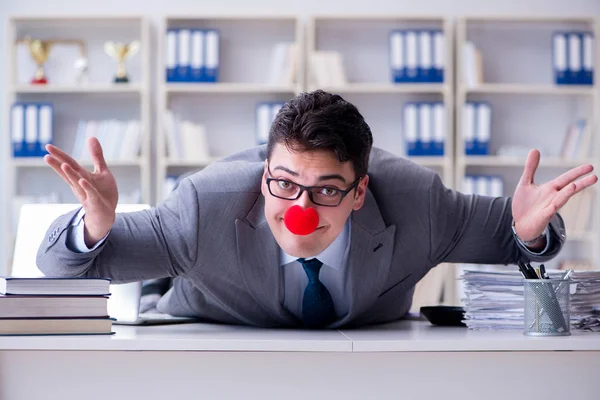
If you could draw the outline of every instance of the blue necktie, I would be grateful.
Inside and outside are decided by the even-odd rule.
[[[333,301],[329,292],[325,286],[319,281],[319,271],[323,264],[322,262],[315,258],[307,261],[303,258],[297,259],[302,265],[308,277],[308,283],[304,292],[302,306],[302,318],[305,325],[311,328],[321,328],[329,324],[334,321],[336,317]]]

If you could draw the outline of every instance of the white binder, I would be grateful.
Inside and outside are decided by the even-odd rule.
[[[177,31],[173,29],[168,29],[166,35],[166,61],[165,59],[166,67],[166,82],[176,82],[177,80],[176,70],[177,62]]]
[[[419,155],[431,155],[433,147],[432,106],[428,103],[421,103],[419,111],[419,134],[418,139]]]
[[[42,156],[46,154],[45,145],[53,143],[53,131],[52,127],[53,121],[53,110],[51,105],[47,104],[41,104],[39,107],[39,131],[38,142],[39,146],[37,150],[37,156]]]
[[[191,81],[196,82],[201,82],[205,80],[205,41],[204,37],[205,35],[203,31],[198,29],[192,30],[191,49]]]
[[[418,66],[419,76],[418,80],[421,82],[433,82],[433,77],[431,72],[432,66],[432,54],[433,50],[432,37],[430,31],[419,31],[419,61]]]
[[[183,82],[191,82],[191,64],[190,66],[191,58],[191,31],[188,29],[180,29],[178,33],[178,43],[177,73],[177,77],[178,81]]]
[[[579,34],[573,32],[568,34],[568,66],[567,71],[569,83],[578,83],[581,72],[581,63],[582,59],[581,54],[581,42]]]
[[[219,35],[218,31],[214,30],[209,30],[205,32],[205,36],[206,56],[205,60],[206,64],[206,69],[205,74],[207,82],[218,82],[219,58]]]
[[[25,124],[24,117],[25,119],[24,105],[19,103],[15,103],[12,107],[11,112],[11,135],[13,147],[13,157],[20,157],[24,156],[25,148],[24,144],[25,140]]]
[[[27,104],[25,110],[25,132],[26,152],[26,156],[30,157],[35,155],[36,151],[38,147],[37,140],[38,142],[38,104]]]
[[[406,147],[406,154],[409,156],[418,155],[417,146],[418,135],[417,128],[417,105],[414,103],[407,103],[404,107],[404,132]]]

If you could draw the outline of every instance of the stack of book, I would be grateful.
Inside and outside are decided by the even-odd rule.
[[[517,271],[495,271],[465,270],[461,277],[464,282],[465,290],[464,306],[465,310],[465,323],[469,329],[482,330],[522,330],[524,325],[524,301],[523,276]],[[574,271],[570,278],[572,282],[570,304],[571,330],[583,330],[600,331],[600,321],[594,310],[600,303],[600,271]],[[548,271],[550,278],[558,278],[566,271]]]
[[[95,335],[112,333],[112,320],[108,315],[109,279],[83,278],[60,278],[46,277],[34,278],[0,277],[0,335]]]

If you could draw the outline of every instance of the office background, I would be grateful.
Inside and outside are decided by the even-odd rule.
[[[159,37],[164,31],[165,15],[191,15],[195,16],[212,15],[275,15],[298,16],[303,23],[315,15],[361,16],[366,15],[408,15],[431,16],[451,19],[454,25],[454,18],[477,15],[526,17],[569,16],[600,17],[600,3],[596,0],[510,0],[502,1],[460,0],[450,1],[438,0],[406,1],[373,0],[368,2],[353,0],[342,2],[309,0],[298,2],[263,0],[248,2],[243,1],[199,2],[191,0],[149,1],[135,0],[83,1],[67,0],[52,2],[36,0],[23,0],[18,2],[2,1],[0,8],[0,22],[3,32],[8,31],[7,20],[10,16],[50,16],[139,15],[147,18],[150,25],[149,33],[151,41],[149,59],[150,65],[149,88],[149,118],[153,160],[156,156],[159,115],[163,107],[158,83],[163,75],[161,55],[155,53],[159,42]],[[5,135],[1,143],[0,162],[0,187],[5,189],[8,164],[6,147],[10,145]],[[0,108],[3,118],[7,116],[6,73],[10,60],[3,63],[4,73],[0,85]],[[557,124],[566,129],[567,122],[551,111],[546,118],[539,120],[540,130]],[[7,251],[6,228],[0,229],[0,258],[5,261]],[[6,196],[2,196],[2,206],[0,210],[0,220],[5,221],[12,209],[6,202]],[[503,61],[494,57],[493,49],[487,49],[484,62],[488,65]],[[369,110],[369,96],[359,99],[359,106]],[[7,55],[7,41],[3,38],[0,42],[0,54]],[[544,103],[543,98],[539,107],[555,110],[555,102]],[[156,174],[160,173],[154,165],[151,169],[153,187],[157,181]],[[539,65],[532,65],[527,73],[532,77]],[[527,107],[535,107],[536,102],[524,100],[523,105]],[[373,101],[378,105],[386,101],[384,97]],[[515,169],[512,169],[509,177],[514,181]],[[152,202],[158,200],[153,188]],[[358,96],[347,95],[351,102]],[[8,125],[2,120],[3,130]],[[378,122],[373,120],[372,126],[377,126]],[[454,62],[454,57],[449,61]]]

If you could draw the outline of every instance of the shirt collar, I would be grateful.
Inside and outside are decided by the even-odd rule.
[[[317,258],[325,265],[333,268],[337,270],[341,268],[344,255],[348,246],[350,233],[350,217],[348,219],[339,235],[335,239],[327,248],[317,255],[313,257],[308,257],[306,259]],[[280,266],[283,266],[297,260],[299,258],[289,255],[280,248]]]

